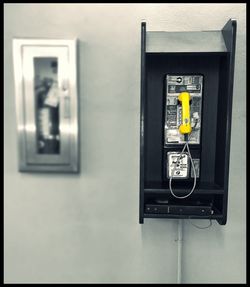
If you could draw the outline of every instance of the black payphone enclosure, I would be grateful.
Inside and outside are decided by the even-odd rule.
[[[227,220],[228,187],[230,145],[232,108],[234,71],[236,36],[236,20],[230,19],[221,30],[215,31],[177,32],[146,31],[146,22],[141,22],[141,87],[140,110],[140,171],[139,222],[143,223],[145,218],[188,218],[211,219],[217,220],[219,224],[225,225]],[[201,163],[200,177],[195,190],[191,196],[185,199],[177,199],[172,196],[169,189],[168,181],[164,176],[164,155],[165,151],[164,142],[164,77],[168,74],[179,74],[204,74],[203,108],[202,115],[202,127],[200,143],[201,147],[200,159]],[[190,189],[192,184],[184,181],[173,184],[176,194],[185,195]]]

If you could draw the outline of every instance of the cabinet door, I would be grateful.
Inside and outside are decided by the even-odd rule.
[[[20,43],[20,39],[16,48],[15,53],[19,54],[19,59],[17,59],[18,55],[14,55],[18,61],[14,62],[16,66],[21,65],[21,76],[16,74],[17,82],[22,82],[17,89],[22,89],[16,91],[18,97],[17,101],[19,112],[19,127],[21,122],[23,127],[21,134],[19,129],[20,159],[20,170],[53,171],[77,171],[77,107],[75,70],[72,61],[72,46],[48,42],[47,45],[44,43]]]

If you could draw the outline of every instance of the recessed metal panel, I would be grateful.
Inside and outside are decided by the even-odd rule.
[[[78,172],[78,122],[76,64],[76,40],[13,39],[13,45],[14,67],[16,91],[17,122],[19,153],[19,171],[59,171]]]

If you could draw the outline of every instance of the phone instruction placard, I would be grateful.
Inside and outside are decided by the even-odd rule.
[[[188,155],[189,154],[185,152],[180,156],[181,152],[168,152],[167,155],[167,178],[171,177],[175,179],[185,179],[194,178],[194,172],[193,167],[189,159]],[[198,158],[194,158],[193,161],[195,171],[195,175],[198,179],[200,175],[200,159]]]
[[[185,153],[183,153],[180,157],[180,153],[176,152],[168,152],[168,167],[167,176],[169,179],[172,175],[173,178],[188,178],[189,176],[189,162],[188,155]]]

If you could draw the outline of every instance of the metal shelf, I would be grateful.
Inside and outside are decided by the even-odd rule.
[[[147,194],[170,194],[170,191],[168,187],[168,183],[149,182],[145,184],[144,189],[144,193]],[[219,186],[219,185],[208,183],[198,183],[196,190],[192,193],[195,194],[224,194],[224,189]],[[178,188],[174,188],[175,192],[181,194],[181,193],[185,193],[187,189],[189,190],[189,188],[185,188],[177,187]]]

